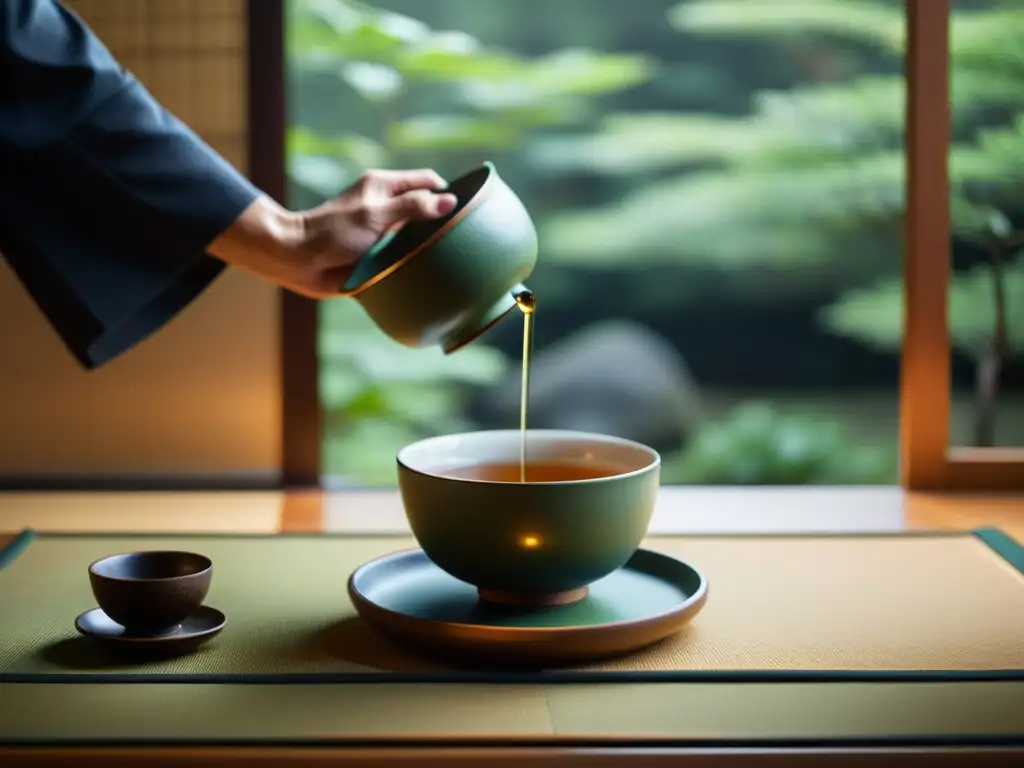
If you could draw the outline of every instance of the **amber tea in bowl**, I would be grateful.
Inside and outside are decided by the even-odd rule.
[[[660,481],[660,457],[655,450],[636,442],[600,434],[552,430],[528,431],[524,482],[520,430],[494,430],[423,439],[401,450],[397,456],[399,488],[412,532],[428,557],[443,571],[476,587],[482,599],[491,602],[558,606],[585,597],[588,585],[622,567],[638,548],[650,525]]]
[[[453,468],[445,471],[446,476],[458,479],[477,480],[496,482],[522,482],[525,475],[525,482],[542,483],[576,481],[614,476],[621,473],[616,467],[560,461],[532,461],[528,459],[524,467],[520,461],[488,464],[476,464]]]

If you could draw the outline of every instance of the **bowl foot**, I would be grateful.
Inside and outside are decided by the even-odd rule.
[[[552,607],[569,605],[580,601],[588,595],[590,588],[585,586],[577,589],[548,593],[533,593],[511,592],[478,588],[479,599],[483,602],[500,605],[517,606]]]

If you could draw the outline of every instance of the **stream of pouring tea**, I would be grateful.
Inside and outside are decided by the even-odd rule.
[[[520,452],[520,482],[527,482],[527,431],[530,371],[536,298],[534,293],[527,288],[514,295],[516,303],[524,318],[520,420],[521,441]]]

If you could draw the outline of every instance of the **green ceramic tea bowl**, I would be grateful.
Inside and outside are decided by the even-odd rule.
[[[397,455],[399,489],[414,537],[433,563],[452,576],[477,587],[482,600],[496,603],[550,605],[572,603],[587,595],[587,586],[623,566],[638,548],[647,531],[659,489],[661,459],[656,451],[639,443],[615,437],[589,433],[552,430],[528,431],[526,483],[519,480],[521,434],[518,430],[473,432],[426,439],[403,448]]]
[[[360,261],[342,287],[342,295],[356,299],[380,329],[400,343],[414,348],[440,345],[446,354],[456,350],[488,330],[516,307],[515,294],[524,289],[522,283],[532,272],[537,260],[538,243],[536,229],[523,203],[499,176],[493,164],[488,162],[451,182],[443,191],[456,195],[457,205],[451,213],[434,221],[411,221],[380,239]]]

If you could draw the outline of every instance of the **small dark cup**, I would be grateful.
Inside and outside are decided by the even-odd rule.
[[[149,551],[114,555],[99,560],[88,566],[91,587],[99,606],[110,618],[130,631],[142,634],[157,633],[172,628],[196,612],[201,606],[209,590],[213,572],[212,560],[199,554],[177,551]]]

